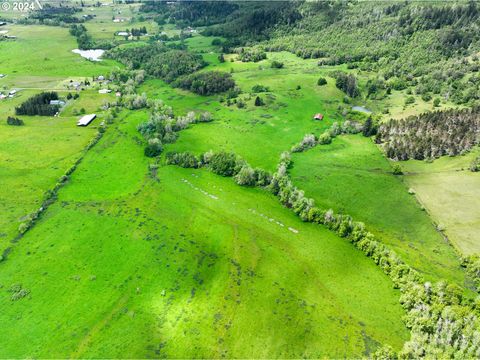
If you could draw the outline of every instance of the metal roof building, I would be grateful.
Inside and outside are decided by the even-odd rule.
[[[77,126],[86,126],[90,124],[90,122],[91,122],[96,118],[96,114],[88,114],[79,119],[77,123]]]

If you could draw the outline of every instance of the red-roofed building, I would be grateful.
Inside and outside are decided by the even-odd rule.
[[[323,114],[319,113],[318,113],[314,115],[314,120],[323,120],[323,116],[324,118]]]

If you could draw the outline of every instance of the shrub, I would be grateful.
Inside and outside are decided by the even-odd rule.
[[[197,168],[201,166],[201,161],[193,154],[188,152],[180,153],[172,152],[170,152],[166,154],[166,160],[167,164],[176,165],[180,166],[184,168]]]
[[[254,186],[256,183],[255,171],[248,165],[243,165],[237,175],[236,174],[234,178],[235,182],[239,185],[248,186]]]
[[[275,68],[280,69],[284,67],[284,64],[281,62],[274,60],[271,64],[271,68]]]
[[[148,145],[145,147],[144,152],[145,156],[150,157],[155,157],[159,155],[160,155],[163,150],[162,144],[161,143],[159,139],[155,138],[148,140]]]
[[[235,154],[231,153],[223,152],[215,153],[209,157],[208,162],[209,166],[213,172],[219,175],[226,176],[233,176],[235,172],[236,162],[236,158]]]
[[[320,77],[317,82],[317,85],[322,86],[326,85],[327,83],[327,82],[326,78],[322,77]]]
[[[18,118],[14,117],[7,116],[7,124],[9,125],[16,126],[20,126],[24,125],[24,121]]]
[[[263,106],[264,104],[264,102],[261,97],[257,96],[255,100],[255,101],[254,105],[257,106]]]
[[[324,145],[329,144],[332,142],[332,137],[331,137],[329,132],[327,131],[323,133],[319,136],[318,142],[320,145]]]
[[[306,150],[315,146],[317,142],[315,136],[312,134],[306,134],[300,143],[292,147],[292,152],[301,152]]]
[[[401,166],[398,164],[394,164],[393,167],[393,174],[396,175],[402,175],[403,173]]]
[[[268,92],[271,90],[268,87],[261,85],[258,84],[252,87],[252,92],[257,93]]]
[[[470,168],[470,171],[475,172],[479,172],[480,170],[480,156],[478,156],[472,161],[469,168]]]
[[[257,49],[248,49],[246,50],[242,49],[239,54],[239,59],[243,62],[257,62],[266,59],[267,57],[266,53],[264,51]]]
[[[344,92],[349,96],[353,98],[359,96],[360,92],[358,88],[357,81],[356,77],[352,74],[348,74],[341,72],[337,72],[334,74],[336,81],[336,87]]]

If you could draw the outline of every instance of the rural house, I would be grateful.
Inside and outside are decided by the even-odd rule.
[[[318,113],[314,115],[313,119],[316,120],[323,120],[323,116],[324,118],[323,114],[319,113]]]

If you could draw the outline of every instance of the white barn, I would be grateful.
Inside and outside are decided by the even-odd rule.
[[[77,123],[77,126],[87,126],[96,118],[96,114],[88,114],[79,119]]]

